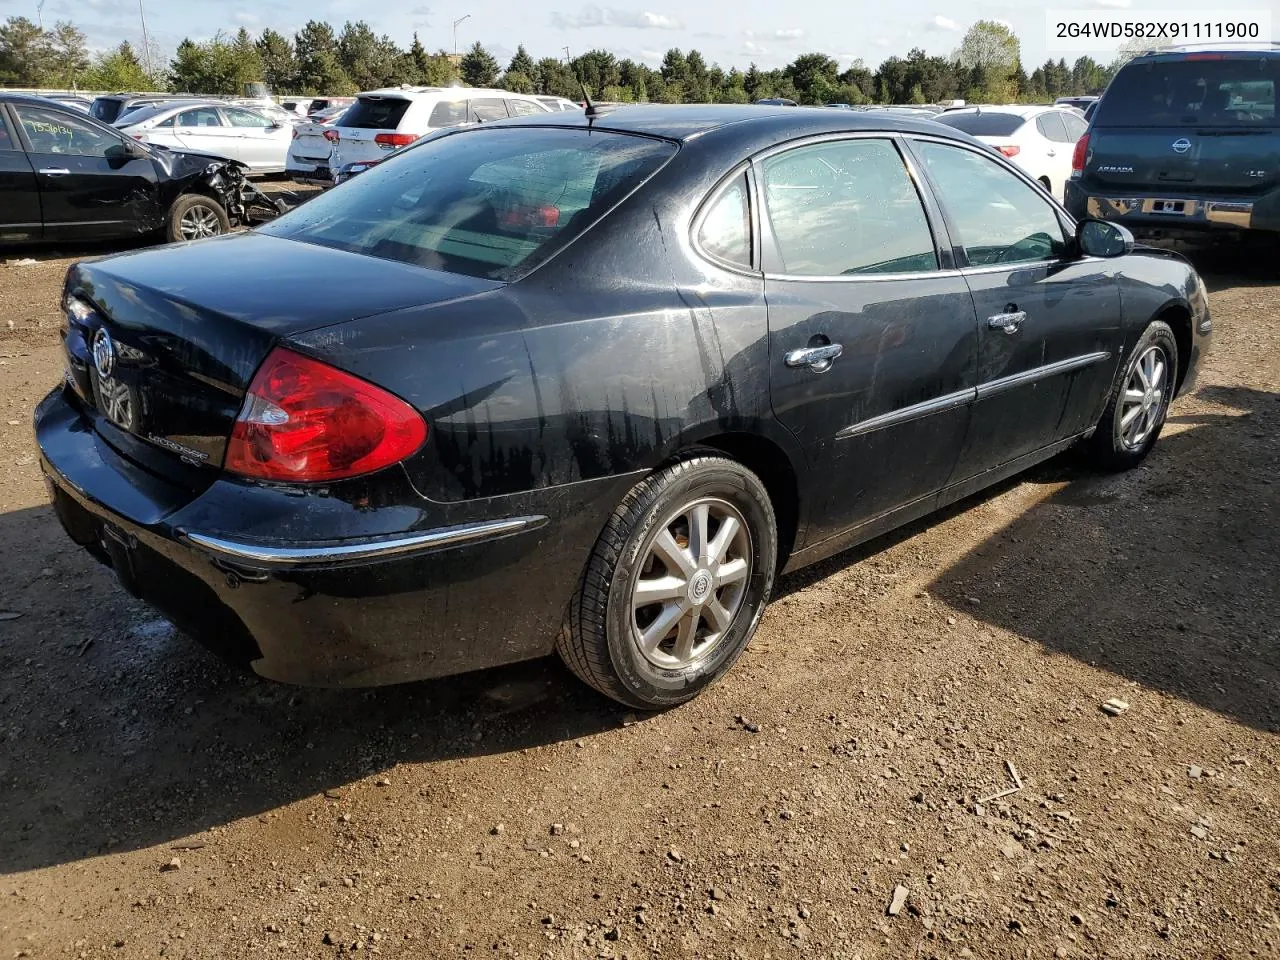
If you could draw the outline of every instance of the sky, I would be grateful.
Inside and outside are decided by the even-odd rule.
[[[617,5],[551,0],[531,4],[500,0],[321,0],[142,0],[150,34],[168,56],[182,38],[206,39],[220,29],[231,33],[243,25],[255,34],[268,26],[290,35],[311,18],[328,20],[339,29],[343,21],[365,19],[377,33],[386,33],[407,47],[415,30],[429,50],[453,49],[453,20],[470,15],[456,30],[460,51],[479,40],[505,64],[520,42],[537,58],[604,48],[619,56],[658,65],[669,47],[700,49],[709,61],[744,68],[753,61],[765,69],[783,66],[801,53],[819,51],[835,56],[843,68],[859,58],[873,69],[889,55],[903,56],[916,45],[935,55],[950,55],[975,19],[995,19],[1009,24],[1021,40],[1023,61],[1029,71],[1052,54],[1072,61],[1081,53],[1048,48],[1045,11],[1049,5],[1007,0],[907,0],[903,2],[808,0],[700,0],[616,0]],[[85,32],[92,48],[101,49],[127,39],[136,44],[140,41],[139,0],[43,0],[43,22],[70,19]],[[1094,13],[1215,9],[1205,0],[1059,0],[1051,5]],[[38,0],[0,0],[0,19],[21,14],[36,20]],[[1227,0],[1231,9],[1276,8],[1279,0]],[[1093,56],[1106,61],[1115,47],[1102,46]]]

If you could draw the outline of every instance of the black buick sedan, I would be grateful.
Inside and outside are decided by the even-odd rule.
[[[559,652],[578,676],[609,696],[642,708],[683,702],[728,670],[750,641],[778,575],[880,534],[1082,442],[1100,465],[1129,468],[1153,449],[1172,397],[1192,384],[1212,330],[1201,279],[1178,255],[1135,247],[1122,227],[1072,219],[1016,167],[959,131],[914,119],[822,108],[628,107],[598,118],[566,113],[435,135],[257,231],[79,264],[65,284],[67,379],[38,406],[35,426],[54,505],[68,533],[180,626],[271,679],[308,684],[365,686],[430,677]]]

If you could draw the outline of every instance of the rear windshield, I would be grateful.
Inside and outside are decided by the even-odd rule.
[[[1016,132],[1025,122],[1024,118],[1016,115],[999,113],[945,113],[934,118],[939,122],[953,127],[974,136],[1009,136]]]
[[[91,105],[90,113],[94,118],[106,123],[111,123],[118,117],[123,103],[119,100],[108,98],[96,98]]]
[[[1094,122],[1097,126],[1156,127],[1179,126],[1254,126],[1275,124],[1275,92],[1280,73],[1280,61],[1260,58],[1233,58],[1224,60],[1136,61],[1123,68],[1109,86],[1097,109]]]
[[[315,198],[261,229],[263,233],[440,270],[500,281],[513,280],[535,268],[587,229],[627,194],[655,173],[677,150],[674,144],[652,138],[585,130],[522,127],[472,130],[424,141],[336,189]]]
[[[401,98],[381,98],[359,97],[342,118],[342,126],[350,128],[384,130],[396,130],[411,102]]]

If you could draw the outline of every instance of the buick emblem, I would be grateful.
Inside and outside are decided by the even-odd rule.
[[[116,362],[116,352],[114,343],[106,328],[100,328],[94,336],[92,344],[92,357],[95,368],[100,378],[106,379],[112,375]]]
[[[1172,143],[1172,148],[1176,154],[1184,154],[1190,150],[1191,146],[1191,142],[1186,138],[1180,138]]]

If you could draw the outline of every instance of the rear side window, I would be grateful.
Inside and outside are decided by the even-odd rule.
[[[180,112],[175,119],[176,126],[189,128],[208,127],[219,127],[224,125],[217,109],[212,107],[203,107]]]
[[[1054,142],[1070,142],[1061,114],[1053,113],[1046,113],[1036,119],[1037,128],[1041,135]]]
[[[96,98],[90,108],[90,113],[94,118],[106,123],[112,123],[119,115],[123,103],[118,100],[107,98]]]
[[[1016,132],[1025,122],[1023,117],[1017,115],[1000,113],[945,113],[936,117],[937,121],[948,125],[974,136],[1009,136]]]
[[[522,277],[579,235],[661,167],[676,152],[675,144],[651,138],[577,129],[514,127],[472,130],[423,141],[336,190],[313,199],[262,228],[264,233],[439,270],[504,281]]]
[[[1094,118],[1096,126],[1155,127],[1180,126],[1270,126],[1276,123],[1275,95],[1280,73],[1280,60],[1260,58],[1231,58],[1227,59],[1192,59],[1172,61],[1137,60],[1122,69],[1109,86]]]
[[[223,108],[225,115],[233,127],[260,128],[268,126],[271,122],[260,114],[244,109]]]
[[[431,128],[441,128],[459,125],[467,122],[468,110],[466,101],[440,101],[433,109],[428,122]]]
[[[507,119],[509,115],[507,111],[506,102],[500,98],[479,98],[470,100],[473,117],[476,121],[485,122]]]
[[[1072,115],[1064,115],[1062,119],[1067,131],[1069,142],[1073,143],[1077,141],[1083,136],[1087,129],[1087,124],[1085,120],[1079,117]]]
[[[721,260],[745,267],[751,266],[751,237],[747,182],[745,174],[737,178],[714,199],[702,219],[697,235],[699,244],[705,252]]]
[[[342,117],[341,126],[356,129],[396,130],[409,106],[411,101],[401,98],[369,97],[359,97]]]
[[[921,201],[896,148],[884,139],[855,139],[798,148],[767,158],[762,165],[764,201],[785,274],[833,277],[854,275],[935,271],[938,267],[934,241]]]

